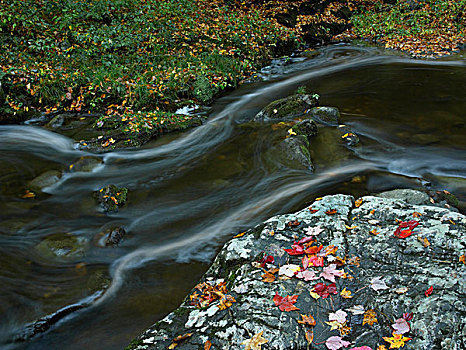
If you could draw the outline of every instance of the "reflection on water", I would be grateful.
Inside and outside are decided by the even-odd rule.
[[[114,349],[123,347],[135,336],[176,307],[206,269],[219,247],[237,231],[254,225],[276,214],[299,209],[317,196],[340,192],[360,195],[400,187],[419,188],[429,182],[433,189],[450,190],[464,203],[466,196],[465,128],[466,124],[466,68],[463,60],[415,61],[384,55],[374,49],[338,45],[322,49],[314,58],[301,58],[288,65],[278,65],[263,72],[266,81],[247,85],[216,102],[211,110],[208,124],[185,133],[155,141],[139,150],[112,152],[94,157],[97,165],[92,171],[70,171],[69,166],[88,153],[75,149],[73,140],[32,126],[0,126],[0,310],[3,316],[0,325],[0,344],[6,348]],[[267,151],[277,142],[277,137],[268,126],[253,126],[247,122],[269,102],[293,93],[302,84],[321,94],[321,104],[340,107],[343,122],[361,137],[361,144],[351,152],[330,142],[332,130],[322,128],[312,147],[312,155],[316,168],[315,173],[278,166],[266,158]],[[53,326],[48,332],[25,343],[11,344],[12,336],[29,323],[89,296],[107,286],[104,296],[88,307],[77,311]],[[92,198],[92,192],[108,184],[129,188],[128,202],[118,213],[104,214]],[[123,226],[128,233],[118,247],[105,247],[94,243],[100,232],[115,226]],[[51,170],[58,174],[34,200],[21,198],[34,178]],[[41,248],[54,234],[80,243],[71,247],[57,247],[67,253],[59,257],[45,254]]]

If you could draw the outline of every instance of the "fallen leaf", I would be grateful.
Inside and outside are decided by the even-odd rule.
[[[314,271],[306,269],[307,270],[301,271],[299,271],[296,275],[296,277],[300,279],[304,279],[304,281],[308,281],[315,280],[319,279],[319,278]]]
[[[169,349],[170,350],[175,348],[178,344],[179,343],[171,343],[173,344],[169,345],[167,349]]]
[[[350,308],[346,309],[346,310],[351,312],[354,315],[360,315],[365,313],[364,306],[362,305],[355,305]]]
[[[264,274],[261,275],[262,278],[263,276],[263,282],[271,283],[271,282],[275,281],[276,278],[274,274],[278,272],[280,270],[276,268],[274,268],[266,272],[264,269]]]
[[[381,233],[379,232],[378,232],[375,228],[371,230],[370,233],[375,236]]]
[[[352,293],[352,292],[346,289],[346,286],[340,293],[341,296],[346,299],[353,298]]]
[[[423,237],[420,237],[418,234],[417,239],[418,241],[422,243],[424,247],[426,247],[430,246],[430,243],[427,238]]]
[[[238,234],[233,237],[233,238],[237,238],[241,237],[245,235],[247,231],[245,231],[243,232]]]
[[[304,229],[305,234],[309,236],[316,236],[320,234],[320,233],[324,231],[320,226],[312,227],[308,227]]]
[[[337,211],[336,209],[330,209],[325,212],[327,215],[334,215],[338,212]]]
[[[306,329],[305,336],[308,343],[308,345],[312,343],[314,336],[313,330],[312,328],[307,330]]]
[[[316,322],[312,315],[304,315],[300,314],[300,315],[302,318],[302,320],[298,320],[298,323],[307,325],[311,326],[315,326],[316,324]]]
[[[335,282],[335,276],[341,277],[344,273],[344,271],[340,270],[336,270],[337,265],[335,263],[323,268],[322,274],[321,272],[320,277],[321,277],[328,280],[332,282]]]
[[[400,222],[398,228],[396,229],[394,233],[395,237],[400,238],[406,238],[410,236],[413,232],[413,229],[419,225],[419,222],[414,220],[410,220],[412,221],[404,222]]]
[[[262,337],[263,331],[261,331],[253,336],[253,337],[242,342],[241,345],[245,345],[245,350],[261,350],[261,346],[266,343],[268,342],[268,340]]]
[[[210,350],[210,349],[212,345],[211,341],[209,340],[207,340],[204,345],[204,350]]]
[[[302,245],[296,244],[292,244],[291,249],[288,249],[284,248],[284,252],[285,251],[290,255],[301,255],[305,253],[304,247]]]
[[[371,288],[376,291],[380,290],[384,290],[389,288],[386,284],[382,279],[384,277],[380,276],[378,277],[376,277],[371,280]]]
[[[273,299],[274,302],[276,306],[278,306],[281,311],[285,311],[287,312],[295,310],[299,310],[300,309],[294,306],[294,305],[297,301],[298,295],[289,296],[289,295],[282,297],[276,293]]]
[[[297,272],[301,269],[299,265],[291,264],[287,264],[289,265],[285,265],[281,266],[278,272],[279,275],[284,275],[288,277],[292,277],[296,274],[294,273]]]
[[[329,284],[328,286],[323,283],[317,283],[313,288],[313,290],[312,291],[316,293],[320,296],[325,299],[326,298],[331,294],[337,294],[336,285],[335,283]]]
[[[410,321],[412,320],[414,315],[412,311],[411,313],[405,313],[404,312],[403,317],[406,321]]]
[[[351,230],[359,227],[357,226],[351,226],[345,225],[345,227],[347,230]]]
[[[387,350],[385,345],[379,345],[377,348],[377,350]]]
[[[313,214],[319,211],[317,210],[319,209],[314,209],[311,207],[309,207],[309,212],[310,210],[311,214]]]
[[[402,334],[406,333],[410,331],[410,327],[407,321],[403,318],[400,318],[394,321],[396,322],[391,326],[395,329],[394,333],[398,334]]]
[[[320,298],[320,295],[315,292],[311,291],[310,290],[310,294],[312,298],[316,299],[316,300]]]
[[[404,337],[404,336],[400,334],[392,333],[393,336],[391,337],[383,337],[383,338],[386,342],[390,343],[390,349],[404,347],[405,343],[406,342],[412,339],[413,338]]]
[[[178,336],[173,339],[173,342],[179,342],[188,338],[192,336],[194,334],[192,333],[186,333],[186,334]]]
[[[336,321],[342,324],[344,324],[346,321],[347,313],[342,310],[338,310],[334,313],[330,313],[329,316],[329,321]]]
[[[302,223],[297,220],[293,220],[295,221],[291,221],[287,223],[288,228],[289,227],[293,227],[298,226]]]
[[[364,312],[364,314],[363,325],[367,324],[371,326],[375,323],[377,323],[378,322],[375,311],[372,309],[368,309],[368,310]]]
[[[433,286],[430,286],[424,293],[426,297],[430,296],[432,294],[433,290]]]
[[[343,328],[344,326],[343,324],[335,320],[327,322],[325,322],[325,323],[331,326],[330,331],[335,330],[339,330]]]
[[[261,265],[261,267],[266,267],[264,266],[268,263],[270,263],[274,264],[274,257],[270,255],[264,254],[263,258],[259,261]]]
[[[400,288],[396,288],[394,291],[398,294],[403,294],[407,292],[408,290],[408,288],[406,287],[398,287]]]
[[[221,310],[224,310],[230,307],[235,302],[236,302],[235,298],[233,296],[226,294],[220,299],[220,303],[216,306]]]
[[[21,194],[21,198],[26,199],[31,198],[35,198],[36,196],[34,192],[27,190],[26,190],[22,196]]]
[[[466,255],[461,255],[459,258],[459,262],[463,262],[461,263],[466,264]]]
[[[333,350],[337,350],[343,347],[348,347],[351,343],[342,339],[340,336],[332,336],[327,339],[325,343],[328,349]]]
[[[325,257],[332,254],[335,254],[338,249],[338,247],[333,245],[330,245],[326,247],[325,250],[318,253],[318,256],[322,256]]]
[[[412,216],[415,218],[417,218],[421,216],[422,216],[422,214],[418,212],[413,212]]]
[[[322,250],[323,246],[324,245],[321,245],[317,246],[312,246],[305,249],[304,252],[308,254],[316,254],[320,252]]]
[[[362,205],[363,200],[360,198],[361,199],[357,199],[355,202],[355,206],[356,208],[360,207],[361,203]]]
[[[363,346],[361,347],[355,347],[348,350],[372,350],[372,348],[368,346]]]

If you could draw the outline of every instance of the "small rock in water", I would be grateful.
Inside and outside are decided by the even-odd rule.
[[[94,196],[98,201],[105,212],[117,211],[119,207],[123,206],[127,202],[127,197],[128,189],[123,187],[119,188],[114,185],[107,185],[99,190],[94,192]]]
[[[119,227],[110,230],[107,235],[105,239],[105,245],[108,246],[113,245],[117,245],[126,234],[126,232],[123,228]]]

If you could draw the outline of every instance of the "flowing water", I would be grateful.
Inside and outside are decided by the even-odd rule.
[[[91,172],[69,172],[69,165],[88,153],[77,149],[73,140],[32,125],[0,126],[0,343],[0,347],[8,349],[116,349],[125,347],[131,339],[175,308],[205,271],[222,244],[236,233],[277,214],[300,209],[318,196],[335,193],[368,194],[396,188],[420,188],[427,186],[434,190],[447,190],[455,194],[463,204],[466,199],[466,65],[463,55],[435,61],[416,61],[385,53],[377,49],[345,45],[322,48],[316,55],[294,59],[286,64],[281,62],[263,71],[263,81],[248,84],[218,100],[208,112],[209,118],[204,125],[184,133],[167,136],[135,150],[117,150],[99,156],[104,162]],[[248,122],[260,109],[273,100],[288,96],[303,84],[319,93],[322,105],[335,106],[341,110],[341,120],[360,136],[361,144],[350,152],[329,142],[328,129],[323,128],[311,147],[316,168],[315,173],[280,166],[267,158],[267,153],[276,138],[269,127],[255,126]],[[39,253],[38,246],[46,236],[71,234],[83,242],[84,255],[69,259],[61,259]],[[92,192],[108,184],[129,187],[128,203],[116,213],[104,214],[92,197]],[[73,312],[62,318],[47,331],[23,342],[13,342],[29,323],[70,306]],[[60,170],[65,176],[34,199],[20,198],[30,180],[48,170]],[[128,233],[117,247],[103,247],[96,243],[97,233],[116,225],[124,227]],[[109,287],[103,294],[98,281],[110,280]]]

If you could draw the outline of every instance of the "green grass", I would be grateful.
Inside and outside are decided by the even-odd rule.
[[[275,44],[284,40],[296,44],[297,40],[291,31],[279,27],[261,17],[254,11],[242,12],[219,1],[181,0],[0,0],[0,81],[2,85],[0,93],[0,113],[11,116],[34,112],[70,111],[81,112],[99,112],[109,116],[133,115],[137,112],[165,113],[190,103],[208,104],[223,90],[234,87],[266,62],[274,53]]]

